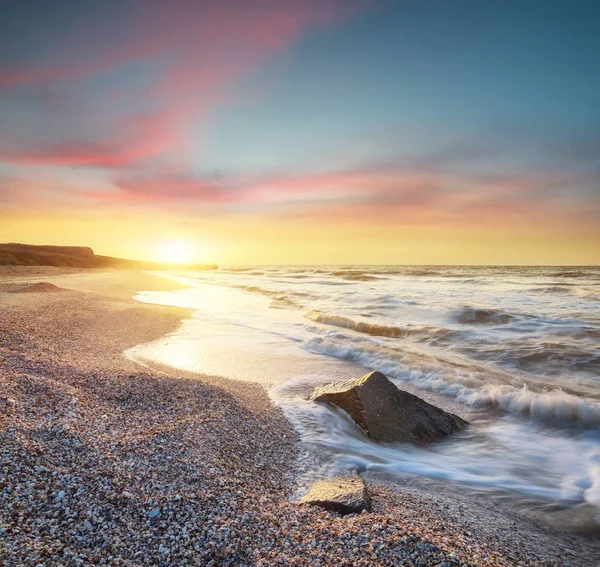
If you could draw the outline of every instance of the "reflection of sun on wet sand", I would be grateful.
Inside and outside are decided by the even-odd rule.
[[[176,283],[133,271],[88,271],[68,269],[6,267],[0,271],[0,531],[0,564],[53,565],[99,564],[101,558],[108,565],[353,565],[418,564],[437,565],[593,565],[600,551],[599,544],[558,534],[545,535],[523,522],[516,527],[511,519],[455,495],[447,497],[408,487],[401,491],[379,484],[368,484],[373,500],[373,512],[342,517],[320,509],[289,503],[294,490],[292,474],[299,455],[298,438],[279,410],[272,405],[264,389],[258,385],[184,373],[164,367],[143,368],[122,355],[125,349],[160,337],[176,329],[189,310],[139,303],[129,299],[138,290],[175,289]]]

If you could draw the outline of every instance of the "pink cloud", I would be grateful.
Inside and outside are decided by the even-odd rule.
[[[118,176],[113,181],[115,191],[96,192],[86,195],[100,203],[143,203],[151,207],[173,206],[188,211],[206,209],[224,212],[260,211],[270,216],[284,218],[288,216],[316,223],[330,220],[354,222],[375,219],[379,222],[415,225],[440,224],[473,226],[560,222],[567,215],[587,223],[591,217],[585,212],[590,207],[597,211],[597,205],[582,201],[566,202],[563,194],[555,188],[565,178],[558,172],[533,172],[516,175],[462,175],[398,167],[374,167],[302,174],[281,172],[259,175],[240,175],[224,177],[199,176],[174,169]]]
[[[109,184],[100,176],[91,171],[86,182],[76,183],[82,172],[73,173],[73,178],[63,183],[60,178],[41,177],[28,183],[15,178],[0,180],[0,201],[10,208],[26,208],[91,210],[123,214],[144,211],[176,211],[184,218],[189,215],[239,216],[249,213],[265,219],[328,226],[332,224],[426,226],[497,227],[507,231],[514,226],[562,226],[569,223],[588,228],[595,226],[600,209],[595,195],[573,199],[560,181],[566,179],[561,174],[544,171],[502,176],[460,175],[398,167],[371,167],[301,174],[286,172],[228,176],[198,175],[184,169],[174,167],[131,169],[117,173]]]
[[[308,173],[304,174],[280,172],[248,175],[233,175],[220,177],[196,175],[181,169],[171,168],[153,169],[147,168],[138,172],[121,173],[113,178],[112,183],[117,190],[91,194],[96,199],[110,201],[160,203],[191,201],[227,204],[250,204],[267,206],[277,203],[307,201],[325,201],[353,200],[357,202],[383,201],[404,204],[428,202],[437,191],[439,182],[421,172],[368,169],[357,169],[342,171]]]
[[[82,141],[70,141],[37,147],[29,146],[20,148],[10,147],[4,149],[0,148],[0,160],[21,165],[49,165],[72,166],[83,165],[110,168],[117,168],[159,156],[170,148],[176,142],[179,133],[170,115],[158,114],[154,115],[143,115],[122,120],[117,131],[107,139],[90,142]]]
[[[114,179],[113,183],[120,190],[116,193],[104,194],[98,194],[92,195],[101,200],[105,198],[123,202],[130,201],[154,203],[166,203],[176,201],[184,201],[193,200],[201,202],[220,203],[233,202],[238,199],[232,190],[221,185],[219,181],[213,178],[205,178],[176,171],[167,170],[154,175],[150,174],[140,175],[121,175]]]
[[[85,165],[105,167],[120,167],[151,158],[179,156],[188,148],[190,127],[197,125],[211,108],[228,100],[233,87],[255,69],[283,51],[313,28],[331,24],[350,13],[344,0],[290,0],[285,2],[272,0],[223,0],[219,2],[143,0],[134,2],[129,29],[108,41],[105,37],[107,30],[101,27],[75,31],[66,35],[62,43],[49,46],[54,63],[36,63],[0,73],[0,88],[54,89],[101,74],[107,82],[93,87],[117,94],[127,109],[113,110],[105,104],[103,92],[85,90],[78,96],[76,89],[68,89],[68,96],[75,97],[75,104],[68,105],[55,137],[59,142],[40,141],[45,137],[23,136],[0,148],[0,161],[28,164]],[[110,127],[110,136],[86,131],[86,140],[70,131],[89,116],[99,114],[103,124]],[[131,75],[113,77],[109,74],[133,64]],[[149,70],[146,82],[135,80]]]

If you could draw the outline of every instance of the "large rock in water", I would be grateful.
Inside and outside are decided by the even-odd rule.
[[[409,442],[419,444],[424,444],[441,439],[467,425],[465,420],[428,403],[418,397],[399,389],[381,372],[372,372],[360,378],[333,383],[315,389],[309,399],[318,402],[330,403],[344,410],[364,431],[369,437],[377,441],[390,442]]]
[[[300,502],[318,506],[344,514],[354,513],[371,509],[371,501],[364,482],[360,476],[356,473],[351,475],[334,477],[323,481],[315,482],[310,488],[307,494],[300,499]]]

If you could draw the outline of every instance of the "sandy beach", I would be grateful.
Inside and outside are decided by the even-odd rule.
[[[4,267],[0,275],[0,565],[50,567],[95,565],[144,566],[197,565],[201,566],[342,565],[484,566],[488,565],[583,566],[600,564],[600,541],[541,529],[477,502],[449,493],[446,498],[411,486],[402,487],[367,481],[373,501],[373,512],[344,516],[293,502],[300,444],[297,434],[262,386],[160,367],[147,368],[126,358],[122,351],[174,331],[189,310],[139,303],[130,298],[136,291],[174,289],[176,283],[134,271],[97,271],[56,268]]]

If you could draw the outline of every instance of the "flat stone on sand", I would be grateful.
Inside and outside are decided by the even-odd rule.
[[[324,481],[315,482],[310,488],[307,494],[300,499],[300,502],[322,507],[331,510],[344,514],[356,513],[364,510],[371,511],[371,501],[363,479],[357,474],[352,475],[340,476],[331,478]]]

